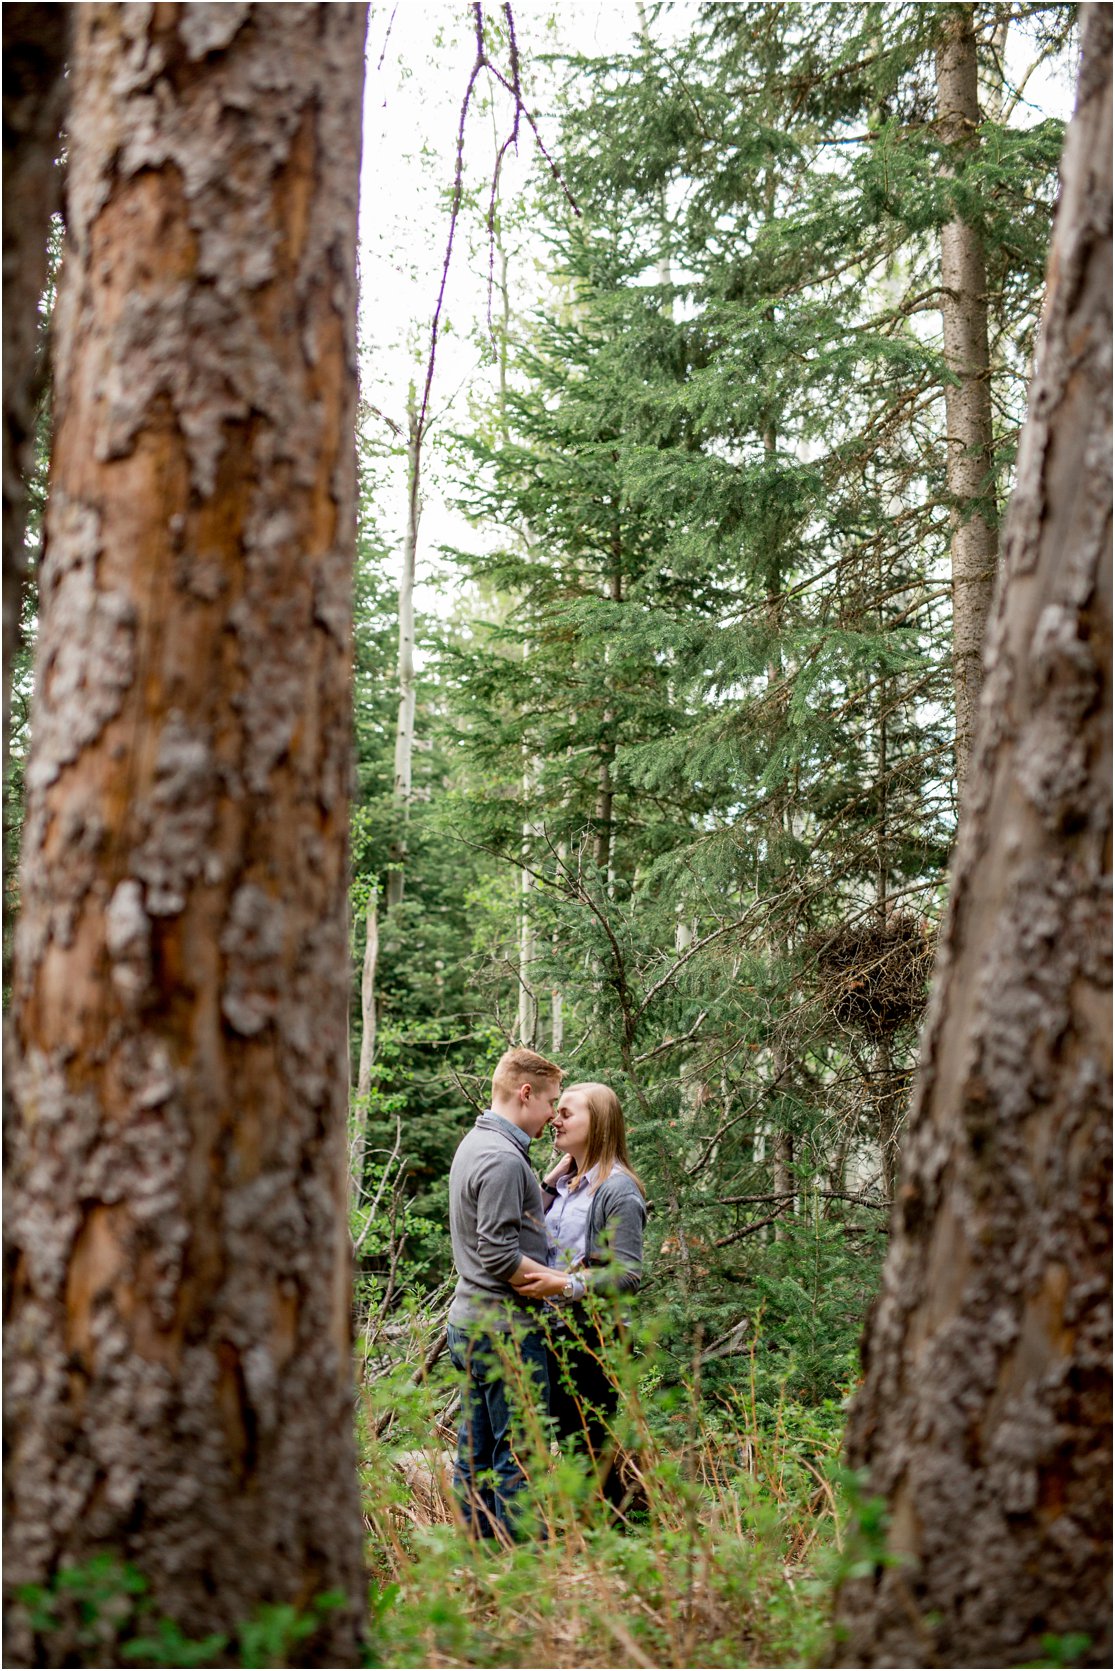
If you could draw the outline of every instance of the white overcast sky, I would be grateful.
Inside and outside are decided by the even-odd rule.
[[[400,424],[405,418],[408,381],[422,381],[444,254],[460,105],[475,56],[471,6],[464,0],[380,0],[372,6],[369,28],[361,193],[361,302],[362,390],[365,400]],[[612,52],[633,43],[640,25],[636,0],[512,0],[527,99],[551,152],[557,144],[553,72],[538,64],[542,54],[555,51]],[[448,282],[431,411],[441,414],[439,428],[465,427],[467,401],[495,386],[480,343],[486,312],[488,258],[479,210],[461,220]],[[453,607],[453,581],[437,592],[438,577],[447,575],[436,547],[475,538],[447,503],[448,479],[434,428],[428,448],[419,546],[419,609],[445,614]],[[492,118],[475,99],[466,132],[466,181],[486,200],[497,143]],[[377,509],[380,532],[397,552],[405,525],[405,469],[398,458],[384,461],[378,473]],[[546,279],[541,250],[532,253],[529,234],[523,234],[510,272],[513,309],[525,315],[545,297]],[[508,157],[501,194],[508,216],[534,171],[545,168],[523,123],[518,158]],[[1042,70],[1026,85],[1027,106],[1068,118],[1072,97],[1065,79]],[[671,33],[683,34],[696,0],[681,0],[667,16]],[[1010,41],[1007,59],[1015,78],[1025,69],[1025,44]],[[511,115],[509,97],[498,91],[495,114],[501,140]],[[498,21],[502,7],[486,0],[485,15]],[[373,419],[371,432],[389,440],[388,426]],[[477,92],[493,91],[483,76]]]
[[[398,5],[374,4],[369,25],[361,195],[361,299],[362,389],[365,400],[399,424],[404,421],[409,380],[424,381],[430,326],[440,284],[448,226],[447,193],[452,186],[460,108],[475,56],[471,7],[466,0],[399,0]],[[494,375],[480,341],[486,317],[488,258],[481,211],[473,210],[459,226],[443,309],[431,411],[440,415],[426,456],[419,550],[419,607],[429,612],[452,607],[450,594],[439,600],[431,585],[444,570],[436,552],[440,542],[464,542],[468,529],[446,502],[445,466],[437,447],[438,430],[465,425],[466,401],[494,388]],[[515,0],[513,10],[529,105],[551,152],[557,143],[553,76],[536,61],[541,54],[557,50],[610,51],[626,46],[638,25],[635,0],[562,0],[557,8],[534,0]],[[475,96],[466,129],[466,182],[486,200],[499,138],[505,137],[512,113],[510,98],[482,75],[476,93],[495,95],[494,117]],[[400,458],[381,466],[377,508],[380,531],[397,550],[405,524],[405,470]],[[517,157],[509,153],[502,175],[501,199],[508,213],[535,171],[547,167],[522,122]],[[545,276],[529,251],[514,260],[509,274],[513,308],[524,314],[537,305],[545,289]],[[370,432],[388,439],[388,426],[372,420]],[[502,7],[488,2],[485,14],[499,20]]]

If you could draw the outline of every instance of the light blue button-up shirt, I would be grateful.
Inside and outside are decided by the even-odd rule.
[[[551,1267],[568,1270],[576,1268],[584,1263],[586,1249],[586,1233],[591,1204],[591,1185],[596,1174],[594,1168],[575,1190],[571,1190],[569,1177],[563,1174],[556,1181],[556,1197],[546,1214],[548,1262]]]
[[[531,1140],[529,1136],[519,1127],[502,1116],[489,1109],[485,1111],[487,1119],[496,1121],[500,1129],[514,1138],[520,1145],[524,1153],[528,1153]]]

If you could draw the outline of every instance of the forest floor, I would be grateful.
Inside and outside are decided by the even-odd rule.
[[[824,1663],[834,1587],[871,1550],[873,1514],[838,1465],[840,1431],[833,1411],[762,1410],[746,1385],[733,1408],[709,1408],[691,1386],[657,1401],[630,1375],[623,1392],[632,1496],[640,1505],[615,1525],[584,1462],[558,1453],[538,1433],[527,1465],[536,1535],[510,1547],[469,1541],[458,1520],[449,1484],[455,1438],[452,1372],[421,1375],[421,1355],[368,1377],[364,1385],[362,1479],[373,1589],[371,1663],[399,1667],[685,1667],[780,1666]]]

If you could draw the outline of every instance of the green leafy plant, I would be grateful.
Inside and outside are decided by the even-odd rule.
[[[187,1636],[176,1621],[157,1615],[146,1577],[133,1565],[108,1550],[79,1565],[62,1568],[47,1585],[23,1585],[15,1593],[30,1629],[47,1645],[47,1662],[51,1635],[66,1627],[67,1636],[75,1638],[87,1654],[82,1663],[122,1663],[154,1668],[202,1667],[231,1655],[233,1663],[248,1668],[279,1668],[297,1665],[297,1645],[311,1638],[331,1611],[346,1604],[343,1594],[325,1591],[302,1609],[290,1604],[264,1604],[231,1635],[216,1631],[197,1639]]]
[[[1041,1659],[1024,1662],[1030,1666],[1041,1668],[1056,1668],[1077,1666],[1085,1662],[1085,1657],[1092,1645],[1092,1637],[1079,1631],[1062,1634],[1044,1634],[1041,1639],[1043,1654]]]

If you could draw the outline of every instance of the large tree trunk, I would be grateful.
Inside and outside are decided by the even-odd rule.
[[[69,4],[6,4],[3,13],[3,369],[4,393],[3,486],[3,771],[8,769],[12,662],[17,643],[25,568],[26,484],[33,468],[35,420],[39,394],[39,302],[47,281],[49,221],[60,205],[61,173],[56,164],[66,91],[64,72],[73,11]]]
[[[843,1588],[841,1664],[1014,1666],[1046,1658],[1042,1635],[1089,1634],[1088,1665],[1111,1665],[1110,932],[1111,880],[1111,7],[1085,7],[1079,104],[1067,140],[1043,337],[1004,546],[1004,579],[991,626],[977,743],[959,837],[949,914],[926,1029],[891,1247],[865,1353],[866,1377],[851,1414],[847,1453],[889,1507],[888,1550],[901,1560]]]
[[[979,229],[958,211],[941,229],[942,318],[945,365],[954,379],[945,386],[947,484],[951,506],[951,542],[956,771],[958,791],[964,788],[982,676],[982,653],[993,590],[998,549],[995,520],[986,262]],[[951,148],[951,172],[960,172],[964,151],[976,142],[980,118],[973,5],[946,7],[943,36],[937,54],[938,125],[942,142]]]
[[[68,252],[59,305],[54,444],[12,1015],[17,1050],[7,1216],[13,1295],[4,1353],[10,1445],[4,1574],[11,1585],[41,1581],[108,1548],[138,1566],[157,1610],[191,1635],[232,1630],[266,1601],[303,1605],[327,1589],[349,1597],[309,1646],[305,1664],[357,1664],[363,1582],[352,1420],[346,1182],[347,828],[350,767],[351,579],[355,530],[355,238],[365,7],[353,5],[85,5],[78,9],[68,186]],[[64,1627],[35,1642],[25,1626],[6,1663],[81,1663]]]

